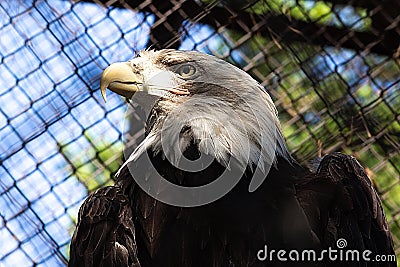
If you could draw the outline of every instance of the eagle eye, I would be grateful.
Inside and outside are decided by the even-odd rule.
[[[196,69],[193,65],[189,64],[184,64],[178,68],[176,72],[183,78],[188,78],[195,74],[196,73]]]

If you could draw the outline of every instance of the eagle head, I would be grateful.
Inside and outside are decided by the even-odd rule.
[[[115,63],[109,66],[103,73],[101,80],[101,93],[106,101],[106,88],[134,101],[137,95],[154,96],[146,123],[146,134],[145,138],[129,157],[125,164],[136,160],[146,151],[152,151],[154,155],[161,153],[176,167],[185,160],[184,153],[191,145],[195,145],[200,154],[213,158],[222,165],[228,168],[233,164],[252,169],[259,167],[261,171],[266,172],[275,164],[278,157],[291,162],[292,158],[286,147],[281,131],[276,109],[270,96],[261,85],[245,72],[229,63],[210,55],[194,51],[182,51],[167,49],[156,51],[143,51],[130,61]]]

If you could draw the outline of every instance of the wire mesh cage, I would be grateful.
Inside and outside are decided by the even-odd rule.
[[[1,1],[0,6],[0,54],[1,58],[0,73],[0,163],[0,266],[63,266],[68,262],[69,245],[79,207],[88,194],[99,187],[113,183],[113,175],[122,162],[122,136],[126,103],[120,96],[110,94],[105,105],[98,90],[101,71],[113,62],[129,60],[137,52],[148,47],[158,48],[173,48],[202,51],[222,58],[247,71],[270,92],[279,111],[283,130],[290,149],[301,163],[306,164],[316,156],[338,151],[353,155],[361,161],[381,196],[394,239],[396,252],[400,254],[400,60],[400,3],[396,0],[355,0],[351,1],[333,0],[322,1],[306,0],[212,1],[208,0],[84,1]],[[144,124],[138,120],[132,123],[138,126],[133,134],[140,135]]]

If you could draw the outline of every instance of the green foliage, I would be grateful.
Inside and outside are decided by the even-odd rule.
[[[315,23],[325,25],[331,25],[339,28],[348,27],[356,30],[363,31],[369,30],[371,25],[371,20],[368,15],[368,11],[364,8],[354,7],[343,5],[337,5],[333,6],[331,2],[325,1],[295,0],[261,0],[257,1],[247,0],[228,0],[219,4],[223,7],[228,5],[230,9],[237,10],[244,10],[249,13],[260,15],[272,14],[273,15],[284,15],[290,19],[294,19],[302,21]],[[212,0],[201,0],[205,3],[210,3],[215,2]],[[340,12],[346,9],[344,13]]]
[[[96,139],[86,132],[83,135],[86,140],[87,147],[83,150],[84,152],[76,150],[72,145],[61,145],[61,154],[70,161],[74,169],[73,173],[77,180],[85,185],[89,192],[92,192],[98,188],[104,186],[111,185],[114,183],[111,177],[117,171],[120,166],[123,146],[121,142],[119,141],[113,143],[109,143],[98,138]]]
[[[326,23],[331,20],[332,16],[331,8],[332,4],[321,1],[302,1],[288,0],[290,1],[282,0],[270,0],[268,1],[262,0],[257,2],[246,10],[250,12],[261,15],[271,12],[271,13],[282,14],[295,19],[306,21],[310,20],[315,21],[322,23]]]

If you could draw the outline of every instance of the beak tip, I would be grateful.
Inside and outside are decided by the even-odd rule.
[[[102,86],[101,86],[101,94],[104,101],[105,102],[107,102],[106,93],[106,87]]]

